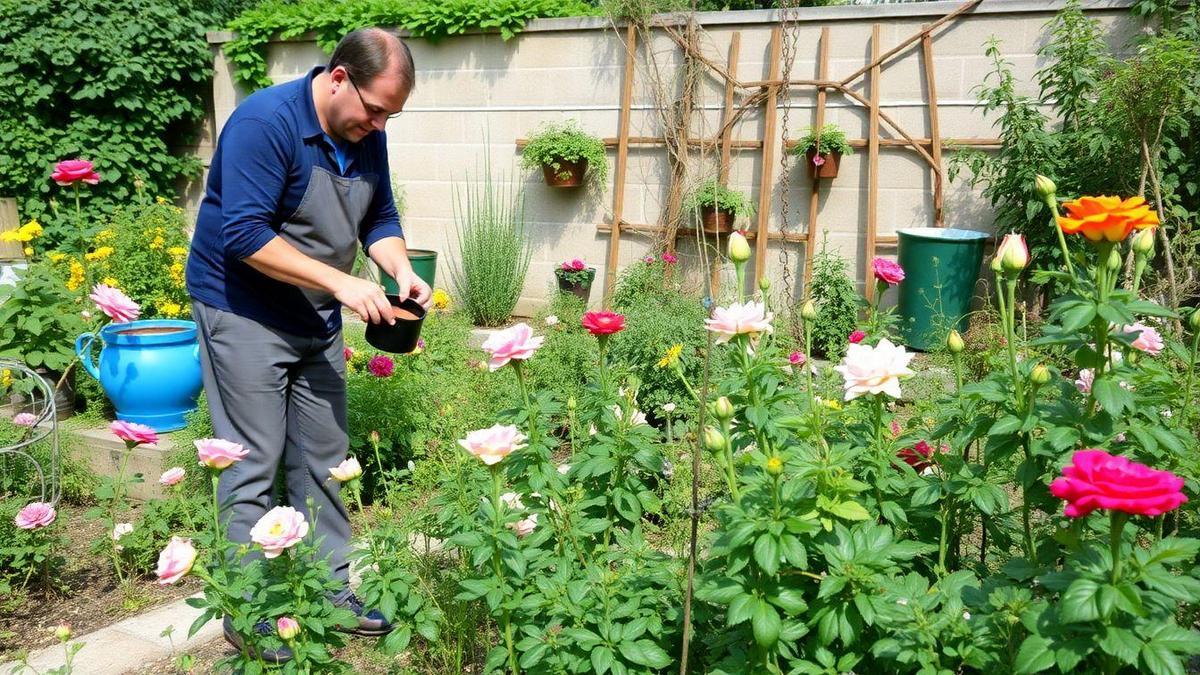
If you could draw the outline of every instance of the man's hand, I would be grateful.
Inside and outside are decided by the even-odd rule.
[[[406,272],[400,276],[403,278],[397,279],[399,297],[404,298],[414,298],[424,309],[428,310],[432,301],[432,289],[425,281],[409,268]]]
[[[349,275],[344,275],[333,291],[335,298],[344,305],[359,315],[364,321],[374,324],[385,322],[390,326],[395,323],[391,304],[385,294],[383,287],[376,283]]]

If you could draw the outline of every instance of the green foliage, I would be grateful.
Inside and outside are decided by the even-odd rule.
[[[561,123],[544,123],[531,137],[522,151],[522,167],[528,169],[539,169],[543,166],[550,166],[560,179],[568,179],[571,174],[563,168],[560,162],[588,162],[586,179],[591,186],[601,187],[605,184],[608,170],[605,145],[601,139],[583,131],[575,119]]]
[[[89,221],[133,199],[138,180],[150,194],[172,195],[179,179],[197,176],[202,168],[198,158],[173,154],[172,149],[187,145],[203,112],[203,94],[211,73],[211,56],[203,34],[214,8],[161,0],[83,0],[66,5],[48,0],[22,2],[2,0],[0,8],[0,110],[0,194],[15,196],[23,219],[38,218],[53,242],[74,225],[73,192],[54,184],[49,177],[55,162],[79,157],[93,161],[102,181],[79,191]]]
[[[811,297],[818,315],[814,321],[812,338],[814,351],[831,360],[839,360],[846,351],[848,335],[857,327],[860,301],[846,260],[836,253],[829,250],[827,236],[819,252],[814,256],[812,280],[810,289]]]
[[[62,371],[75,357],[74,346],[75,338],[89,329],[79,313],[83,309],[80,296],[66,288],[48,262],[38,261],[30,264],[10,296],[0,307],[0,356],[24,360],[31,368],[44,367],[52,371]]]
[[[522,291],[532,252],[524,219],[523,194],[505,188],[503,180],[493,179],[490,162],[486,162],[482,179],[471,185],[459,185],[455,195],[455,220],[457,232],[459,257],[451,267],[451,276],[462,307],[479,326],[495,326],[503,324],[510,316]]]
[[[722,185],[714,178],[706,181],[689,193],[685,202],[685,208],[689,210],[696,210],[707,207],[722,211],[732,212],[737,216],[752,216],[755,211],[754,203],[742,193],[730,189]]]
[[[580,398],[586,383],[586,375],[595,365],[595,338],[582,328],[581,320],[586,307],[575,295],[560,293],[555,293],[549,305],[535,317],[535,332],[545,335],[545,340],[537,355],[546,357],[530,360],[528,369],[532,384],[536,387],[554,392],[559,399],[565,401],[571,397]],[[546,319],[553,315],[558,321],[552,326],[546,325]]]
[[[198,514],[205,514],[206,502],[202,496],[186,494],[178,487],[166,489],[171,491],[167,497],[160,499],[150,499],[143,503],[134,522],[132,532],[118,539],[122,549],[119,554],[127,570],[138,576],[153,576],[159,555],[169,542],[172,536],[184,531],[196,533],[207,529],[212,524]],[[201,474],[192,461],[186,468],[190,473]],[[99,555],[107,558],[108,550],[100,550]],[[111,544],[101,540],[98,544],[106,548]],[[191,455],[194,460],[194,448]]]
[[[272,39],[288,39],[312,32],[321,48],[328,54],[345,34],[365,26],[397,27],[405,29],[414,37],[435,41],[475,30],[498,31],[505,41],[516,35],[530,19],[545,17],[583,16],[597,13],[595,9],[578,0],[454,0],[442,2],[427,0],[351,0],[333,3],[316,0],[272,0],[246,11],[230,22],[228,28],[237,34],[237,39],[225,45],[225,53],[236,68],[234,76],[238,83],[253,89],[270,86],[265,59],[267,43]]]
[[[62,554],[66,546],[62,523],[57,520],[48,526],[27,530],[16,527],[14,519],[19,511],[30,502],[23,499],[0,500],[0,593],[5,598],[17,595],[34,583],[49,591],[56,582],[65,562]]]
[[[847,141],[845,133],[838,125],[830,123],[822,126],[818,150],[818,154],[823,155],[835,152],[845,155],[853,154],[853,149]],[[809,128],[797,143],[793,150],[794,154],[801,156],[817,145],[817,136],[814,129]]]

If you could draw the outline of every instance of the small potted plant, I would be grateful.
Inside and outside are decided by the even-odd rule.
[[[743,194],[730,189],[722,185],[714,178],[703,183],[689,195],[686,206],[690,210],[698,210],[704,231],[711,234],[727,233],[733,230],[733,224],[737,217],[752,216],[755,210],[752,202]]]
[[[574,120],[561,123],[546,123],[532,136],[522,152],[522,167],[528,169],[542,168],[547,185],[554,187],[575,187],[583,184],[585,177],[592,186],[602,186],[607,176],[607,164],[605,146],[602,140],[584,132]]]
[[[588,266],[585,262],[578,258],[569,261],[565,261],[555,270],[555,274],[560,292],[573,294],[586,304],[589,300],[590,290],[596,274],[596,268]]]
[[[805,158],[808,173],[811,179],[828,178],[837,178],[841,156],[852,154],[853,151],[848,142],[844,131],[834,124],[826,124],[821,128],[819,142],[814,129],[810,128],[794,148],[795,154]]]

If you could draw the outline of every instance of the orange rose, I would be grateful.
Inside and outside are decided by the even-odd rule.
[[[1057,217],[1058,226],[1067,234],[1082,234],[1092,241],[1120,242],[1126,239],[1134,229],[1143,229],[1155,226],[1160,222],[1156,213],[1145,201],[1142,197],[1133,197],[1123,200],[1117,196],[1084,197],[1064,203],[1063,206],[1069,215]]]

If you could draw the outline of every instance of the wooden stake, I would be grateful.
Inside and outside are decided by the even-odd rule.
[[[928,109],[930,129],[931,152],[934,161],[933,172],[934,227],[943,227],[944,184],[943,180],[942,149],[939,121],[938,99],[935,72],[935,65],[932,48],[932,38],[929,32],[925,32],[921,38],[923,58],[925,69],[928,92]]]
[[[628,155],[628,143],[631,101],[636,53],[636,26],[632,23],[627,27],[625,44],[626,56],[618,136],[618,152],[614,180],[614,194],[613,223],[610,236],[605,275],[606,279],[603,305],[607,307],[615,286],[620,240],[620,225],[623,215],[626,170]]]
[[[15,198],[0,198],[0,232],[17,230],[20,226],[17,204]],[[24,260],[24,255],[22,246],[20,242],[14,242],[0,241],[0,260]]]
[[[777,87],[770,87],[766,99],[762,162],[759,197],[757,231],[760,236],[756,239],[755,262],[755,281],[760,280],[765,272],[766,251],[768,238],[769,224],[775,148],[779,144],[776,135],[777,103]],[[770,80],[778,79],[781,65],[782,33],[781,26],[777,25],[772,30],[770,54]]]
[[[728,185],[733,141],[732,136],[732,125],[728,123],[733,111],[734,94],[738,60],[740,52],[741,31],[736,31],[732,36],[728,54],[727,71],[730,79],[726,79],[722,117],[721,152],[719,175],[719,181],[722,186]],[[715,244],[712,248],[714,255],[710,257],[710,274],[709,289],[710,297],[715,298],[719,297],[721,276],[720,237],[714,236]],[[707,236],[701,239],[707,243]]]
[[[814,178],[811,183],[808,224],[804,256],[803,288],[803,295],[807,296],[812,274],[812,268],[816,238],[819,230],[818,223],[819,190],[820,184],[819,178]],[[819,68],[818,79],[826,80],[828,67],[828,52],[830,36],[829,26],[822,27],[819,49]],[[825,116],[826,92],[824,87],[818,87],[817,92],[814,129],[818,130],[823,128]]]
[[[869,271],[871,258],[875,256],[877,229],[878,183],[879,131],[880,69],[879,64],[881,25],[877,23],[872,25],[871,56],[873,65],[870,69],[870,107],[868,139],[868,188],[867,219],[865,275],[865,295],[868,301],[873,300],[874,288]]]

